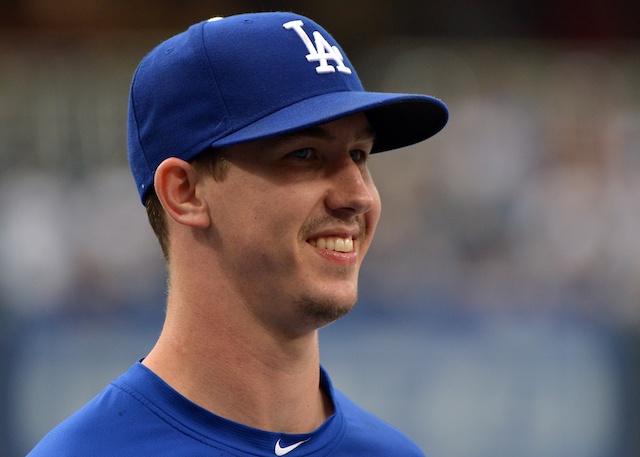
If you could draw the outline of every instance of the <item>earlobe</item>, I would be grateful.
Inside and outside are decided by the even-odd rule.
[[[200,176],[191,164],[178,158],[173,157],[165,160],[158,166],[154,176],[154,184],[157,196],[170,218],[183,225],[199,228],[207,228],[210,224],[207,203],[197,190]]]

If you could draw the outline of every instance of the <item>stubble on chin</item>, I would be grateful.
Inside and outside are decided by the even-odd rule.
[[[297,308],[305,324],[312,327],[320,328],[330,324],[345,316],[354,308],[357,301],[357,297],[352,301],[346,302],[341,302],[336,299],[326,298],[319,298],[306,295],[299,298]]]

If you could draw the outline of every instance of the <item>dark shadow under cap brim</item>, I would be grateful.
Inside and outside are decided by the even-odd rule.
[[[438,99],[426,95],[382,93],[361,91],[344,91],[324,94],[306,99],[256,120],[250,124],[212,141],[211,147],[222,147],[284,135],[359,113],[365,113],[376,134],[376,141],[372,153],[381,152],[408,146],[427,139],[439,132],[447,123],[449,114],[446,105]]]
[[[431,137],[443,129],[447,122],[449,115],[446,106],[437,99],[431,98],[418,97],[416,98],[383,105],[366,111],[366,115],[376,134],[376,139],[372,153],[382,152],[400,148],[418,143]]]

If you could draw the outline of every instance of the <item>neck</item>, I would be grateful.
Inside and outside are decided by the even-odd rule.
[[[171,286],[168,298],[167,316],[163,330],[157,343],[143,363],[189,400],[222,417],[258,429],[288,433],[308,433],[319,427],[332,412],[331,402],[320,387],[318,336],[317,330],[295,337],[287,337],[269,330],[238,310],[244,309],[243,305],[232,300],[211,302],[210,296],[221,296],[216,294],[199,295],[181,292],[197,290],[187,286],[181,290]]]

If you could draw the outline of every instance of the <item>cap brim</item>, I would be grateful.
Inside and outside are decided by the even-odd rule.
[[[211,147],[222,147],[287,134],[361,112],[365,113],[376,134],[376,141],[372,152],[381,152],[399,148],[420,142],[436,134],[447,124],[448,112],[446,105],[438,99],[424,95],[348,91],[325,94],[306,99],[268,115],[251,124],[212,142]]]

